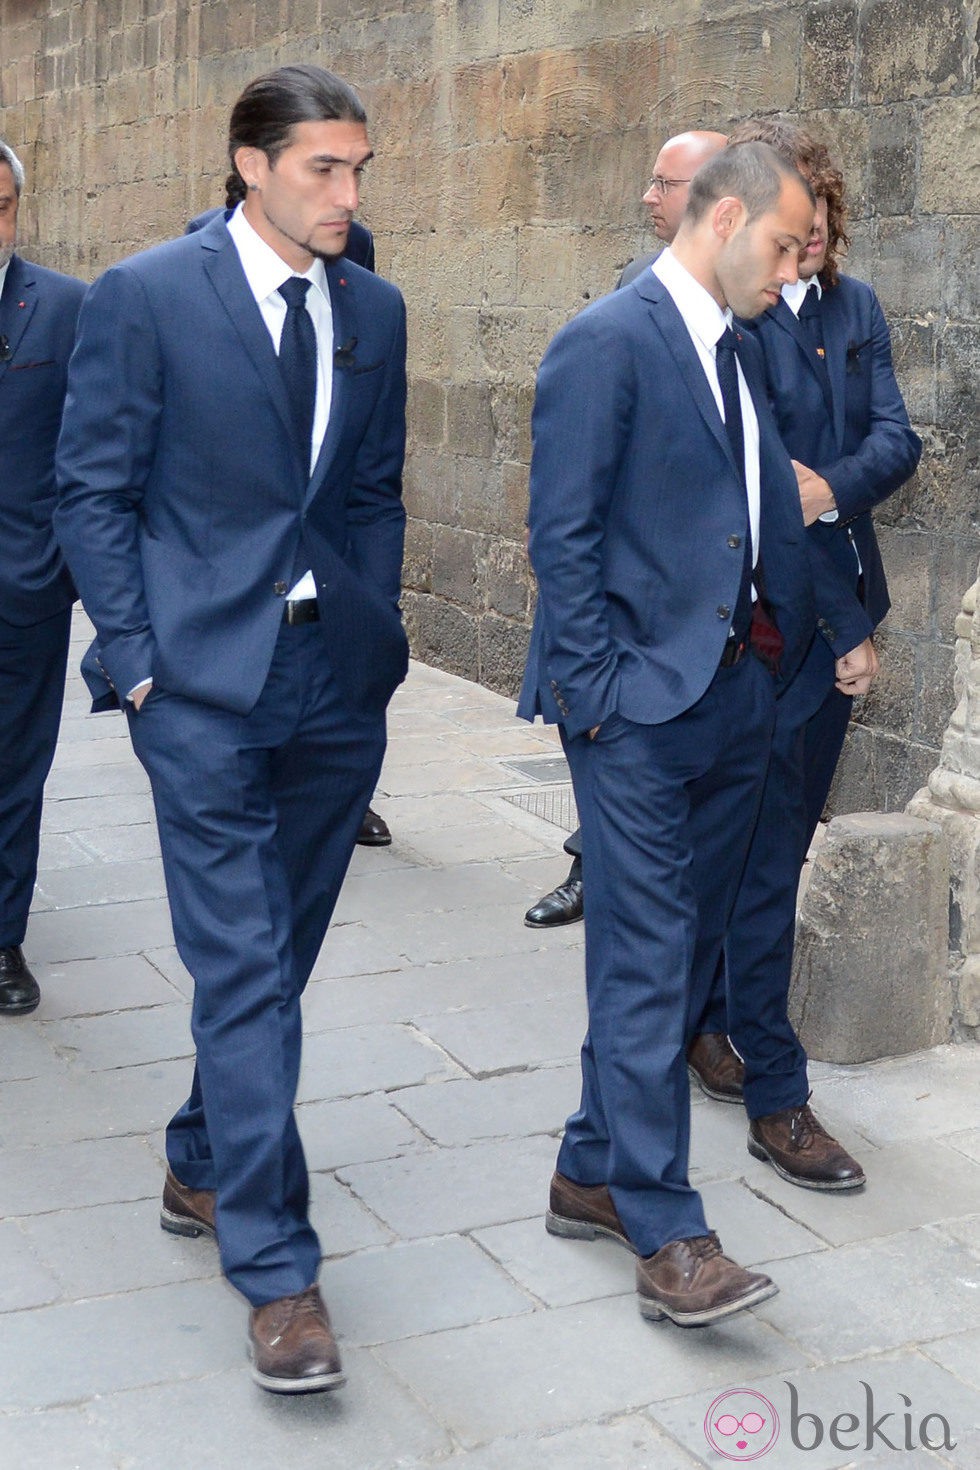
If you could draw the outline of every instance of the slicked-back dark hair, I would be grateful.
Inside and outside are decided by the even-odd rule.
[[[256,78],[247,85],[235,104],[230,118],[228,148],[232,171],[226,181],[226,207],[232,208],[245,197],[247,190],[235,164],[235,154],[241,147],[252,147],[263,151],[271,167],[290,142],[293,126],[303,122],[334,121],[367,122],[365,109],[353,87],[329,71],[309,63],[284,66]]]
[[[729,139],[729,146],[741,146],[746,142],[760,141],[768,144],[794,165],[810,182],[816,195],[826,198],[828,207],[828,242],[824,266],[818,274],[823,287],[835,286],[839,278],[838,256],[845,252],[850,243],[846,230],[846,211],[843,173],[833,163],[826,144],[802,127],[780,119],[764,118],[742,122],[734,128]]]
[[[739,199],[746,209],[747,223],[751,223],[775,206],[786,178],[795,179],[815,204],[813,191],[805,178],[776,150],[764,143],[756,142],[722,149],[697,170],[690,185],[685,216],[693,221],[699,220],[712,205],[729,196]]]

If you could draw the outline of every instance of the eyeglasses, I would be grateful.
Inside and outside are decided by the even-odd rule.
[[[666,178],[661,176],[653,175],[649,181],[648,190],[656,189],[661,195],[665,196],[669,193],[671,189],[691,183],[691,179],[678,179]]]
[[[749,1412],[740,1420],[731,1414],[725,1414],[721,1416],[714,1426],[717,1431],[727,1437],[733,1436],[740,1428],[749,1434],[756,1434],[765,1426],[766,1420],[756,1412]]]

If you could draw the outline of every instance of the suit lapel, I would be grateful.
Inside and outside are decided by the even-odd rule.
[[[819,384],[828,412],[833,416],[835,395],[832,387],[830,401],[828,399],[829,374],[823,375],[816,361],[812,342],[805,328],[782,297],[776,306],[768,309],[767,315],[792,338],[807,367]],[[822,313],[822,322],[826,333],[826,316]],[[827,345],[825,341],[824,349],[827,354]],[[825,367],[827,359],[825,355]]]
[[[822,316],[827,367],[831,382],[833,419],[835,439],[840,448],[844,442],[844,420],[848,339],[849,329],[843,293],[832,287],[822,293]]]
[[[271,399],[294,452],[295,463],[299,466],[299,456],[295,441],[295,432],[284,381],[270,335],[257,304],[249,288],[234,244],[222,220],[215,220],[199,233],[204,251],[204,268],[224,309],[230,318],[256,371]],[[308,467],[302,466],[304,485],[308,476]]]
[[[683,319],[670,294],[651,272],[648,280],[645,276],[633,285],[650,304],[652,316],[705,423],[734,470],[742,476],[736,465],[725,427],[696,349]]]
[[[356,325],[357,319],[353,285],[342,261],[326,264],[326,274],[332,312],[334,352],[330,413],[322,445],[307,488],[307,499],[312,497],[321,484],[338,446],[343,428],[357,342]]]
[[[4,380],[9,366],[17,351],[37,304],[37,289],[34,273],[29,265],[15,255],[11,259],[7,270],[2,298],[0,298],[0,332],[7,340],[7,350],[3,355],[4,359],[0,364],[0,385]]]

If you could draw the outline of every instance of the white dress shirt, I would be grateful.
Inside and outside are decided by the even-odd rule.
[[[248,285],[257,303],[277,354],[288,307],[277,288],[297,272],[293,272],[277,253],[261,238],[245,217],[240,204],[230,218],[227,226],[239,255]],[[333,359],[333,321],[324,263],[317,257],[302,277],[312,282],[304,303],[314,323],[317,346],[317,380],[310,462],[310,474],[315,466],[326,431],[331,406]],[[316,589],[312,571],[307,571],[288,594],[290,600],[315,599]]]
[[[696,350],[723,423],[724,408],[716,364],[717,342],[725,329],[731,327],[733,313],[728,309],[723,311],[711,295],[687,270],[668,247],[658,257],[651,267],[672,298],[680,313]],[[744,467],[754,567],[758,559],[760,507],[759,425],[753,401],[736,355],[740,404],[742,416],[745,459]],[[757,594],[753,586],[752,594],[753,602]]]

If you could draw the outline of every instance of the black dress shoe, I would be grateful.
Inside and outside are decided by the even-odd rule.
[[[369,807],[366,812],[361,824],[356,841],[358,845],[373,846],[383,846],[390,845],[392,841],[391,833],[385,821]]]
[[[0,947],[0,1014],[14,1015],[30,1013],[39,1005],[40,992],[37,982],[27,966],[20,946]]]
[[[574,877],[570,874],[568,880],[541,898],[526,912],[524,922],[529,927],[554,927],[582,920],[584,912],[583,885],[581,877]]]

